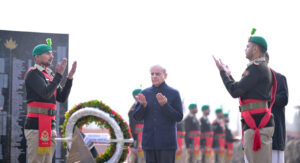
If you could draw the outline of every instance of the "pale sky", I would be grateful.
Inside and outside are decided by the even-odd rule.
[[[237,129],[236,123],[239,117],[238,106],[238,100],[231,97],[226,90],[222,82],[218,71],[213,60],[212,55],[219,57],[229,66],[235,79],[239,80],[248,62],[245,56],[245,48],[253,26],[257,29],[256,35],[263,36],[267,40],[270,57],[270,67],[286,76],[288,83],[290,97],[286,112],[287,121],[293,121],[294,106],[299,105],[300,96],[299,75],[299,48],[300,30],[299,17],[300,13],[298,1],[283,1],[239,0],[233,1],[229,0],[211,1],[173,1],[157,0],[145,1],[139,0],[133,1],[123,0],[117,1],[113,0],[105,1],[64,1],[60,0],[44,1],[31,0],[21,1],[11,0],[1,2],[0,14],[1,16],[0,29],[6,30],[53,33],[69,33],[69,62],[78,61],[78,68],[74,78],[73,86],[69,101],[69,108],[79,103],[94,99],[101,100],[123,116],[127,120],[127,113],[134,101],[131,94],[133,89],[141,87],[145,88],[151,86],[149,69],[152,65],[159,64],[165,67],[169,75],[166,82],[171,86],[178,89],[187,106],[191,103],[197,103],[200,107],[204,104],[209,104],[212,109],[211,120],[214,120],[214,109],[222,105],[224,109],[230,111],[231,125],[233,130]],[[202,116],[199,110],[198,116]]]

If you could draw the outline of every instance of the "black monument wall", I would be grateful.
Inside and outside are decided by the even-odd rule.
[[[24,83],[24,74],[34,63],[32,52],[33,49],[37,44],[46,43],[46,38],[51,38],[54,58],[51,68],[54,71],[56,63],[62,60],[62,58],[68,58],[68,46],[69,38],[68,34],[40,33],[10,31],[0,30],[0,106],[0,162],[7,163],[26,163],[26,140],[25,140],[23,128],[27,112],[26,107],[26,97]],[[57,103],[58,112],[56,117],[57,123],[57,133],[60,138],[59,127],[63,123],[65,110],[67,112],[67,103],[61,104]],[[62,148],[61,143],[57,143],[57,146],[55,156],[55,162],[64,162],[65,152]]]

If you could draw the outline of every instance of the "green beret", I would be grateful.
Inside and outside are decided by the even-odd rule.
[[[252,42],[257,44],[263,47],[267,50],[268,47],[267,44],[266,40],[262,37],[258,36],[251,36],[249,40],[249,42]]]
[[[135,89],[132,93],[133,97],[134,96],[138,94],[143,90],[141,89]]]
[[[197,104],[190,104],[189,107],[189,109],[197,108]]]
[[[221,113],[222,112],[222,108],[217,108],[215,111],[215,113]]]
[[[229,113],[227,112],[223,114],[225,116],[223,117],[228,117],[229,115]]]
[[[209,109],[209,105],[203,105],[202,107],[202,111],[208,110]]]
[[[40,55],[44,53],[48,52],[52,50],[51,46],[44,44],[40,44],[36,46],[35,46],[32,53],[33,56],[38,55]]]

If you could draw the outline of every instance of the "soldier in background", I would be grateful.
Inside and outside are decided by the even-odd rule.
[[[300,161],[300,138],[294,138],[290,140],[287,143],[285,150],[285,163],[299,163]]]
[[[233,152],[234,138],[231,131],[228,126],[229,120],[229,113],[224,113],[224,117],[225,129],[225,139],[226,157],[225,162],[227,163],[231,163],[232,161],[233,156]]]
[[[215,153],[215,163],[224,163],[225,159],[225,126],[223,120],[223,113],[222,108],[217,108],[215,111],[217,118],[217,119],[213,121],[212,126],[214,134],[213,146]]]
[[[272,139],[272,163],[284,163],[284,152],[286,139],[286,135],[285,114],[285,107],[288,103],[288,88],[287,81],[285,76],[279,73],[274,71],[274,73],[276,77],[277,84],[277,88],[274,105],[273,105],[272,109],[272,113],[274,117],[275,127],[274,133]],[[265,56],[266,62],[269,63],[269,55],[266,51]]]
[[[140,89],[135,89],[132,93],[132,95],[135,100],[135,102],[130,109],[129,114],[128,112],[129,120],[129,125],[131,129],[132,134],[134,141],[130,148],[130,152],[128,158],[128,162],[131,163],[143,163],[145,162],[144,158],[144,154],[141,146],[142,136],[143,125],[143,121],[136,121],[133,117],[133,112],[137,101],[135,96],[139,94],[142,90]]]
[[[191,104],[189,105],[189,109],[190,113],[189,114],[184,121],[185,131],[186,133],[185,140],[187,151],[187,162],[190,163],[200,163],[201,159],[200,146],[200,124],[198,120],[197,119],[196,114],[198,110],[196,104]]]
[[[185,157],[185,144],[184,140],[186,132],[185,134],[184,124],[183,121],[177,123],[177,143],[178,147],[176,153],[175,163],[185,163],[186,158]]]
[[[202,110],[203,115],[200,119],[200,121],[201,127],[200,125],[201,133],[200,142],[202,154],[202,163],[210,163],[212,160],[213,152],[212,147],[213,137],[213,133],[211,124],[208,118],[208,116],[210,113],[210,109],[209,105],[203,105],[201,110]]]

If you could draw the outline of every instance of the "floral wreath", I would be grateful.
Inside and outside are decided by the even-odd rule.
[[[114,118],[120,127],[122,132],[123,132],[124,139],[128,139],[132,138],[132,135],[130,129],[128,125],[120,115],[113,110],[111,108],[100,101],[96,100],[92,100],[87,102],[81,103],[77,105],[67,112],[65,114],[65,119],[64,124],[59,127],[62,129],[62,137],[65,137],[66,127],[68,120],[71,116],[71,115],[77,111],[86,107],[91,107],[96,108],[109,114],[111,118]],[[81,118],[76,122],[76,126],[79,128],[86,124],[87,125],[91,124],[93,122],[100,128],[108,128],[111,139],[116,139],[116,136],[113,129],[109,124],[109,123],[105,121],[100,118],[92,116],[86,116]],[[96,162],[99,163],[105,162],[109,160],[113,155],[116,150],[116,146],[117,144],[116,142],[112,142],[106,149],[104,153],[100,153],[95,159]],[[124,143],[124,148],[121,156],[119,162],[124,162],[129,152],[129,147],[132,143]],[[64,143],[64,147],[66,148],[66,143]]]

